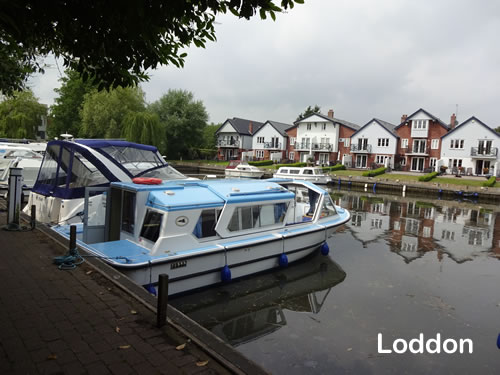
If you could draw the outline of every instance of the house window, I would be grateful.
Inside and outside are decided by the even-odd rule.
[[[312,125],[313,124],[309,123],[307,125],[307,130],[311,130]]]
[[[464,147],[464,140],[462,139],[452,139],[450,142],[450,149],[463,149]]]
[[[408,148],[408,139],[402,139],[401,142],[401,148],[405,148],[404,149]]]
[[[326,130],[326,128],[327,124],[325,123],[323,123],[322,126],[322,130]]]
[[[427,128],[427,124],[428,120],[414,120],[412,121],[413,127],[413,129],[425,129]]]
[[[290,160],[294,160],[295,159],[294,155],[295,157],[294,153],[295,154],[294,152],[290,152],[289,154],[289,158]]]
[[[256,158],[264,158],[264,150],[256,150],[255,153]]]
[[[263,144],[264,142],[264,137],[257,137],[257,143],[259,144]]]
[[[376,155],[375,162],[377,164],[383,164],[384,162],[384,158],[386,158],[382,155]]]
[[[349,147],[350,145],[350,138],[345,138],[344,141],[344,147]]]
[[[387,147],[389,144],[389,138],[378,138],[378,146],[381,147]]]
[[[463,167],[462,166],[462,159],[449,159],[449,168]]]
[[[291,137],[289,138],[290,140],[290,145],[295,145],[296,139],[295,137]]]
[[[437,161],[437,158],[430,158],[430,162],[429,167],[435,169]]]
[[[439,147],[439,139],[432,139],[431,144],[431,149],[438,149]]]

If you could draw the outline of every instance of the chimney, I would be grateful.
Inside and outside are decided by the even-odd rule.
[[[408,116],[409,115],[403,114],[401,117],[401,123],[407,122],[406,121],[406,120]]]
[[[333,119],[334,117],[334,113],[333,109],[330,109],[328,112],[328,118],[329,118]]]
[[[251,121],[250,120],[248,129],[250,134],[253,134],[253,125]]]
[[[451,116],[450,121],[450,128],[453,129],[455,128],[456,124],[456,116],[454,112]]]

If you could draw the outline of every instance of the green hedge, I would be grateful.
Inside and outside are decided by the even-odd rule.
[[[248,164],[250,165],[259,167],[260,166],[266,166],[274,164],[272,160],[263,160],[261,161],[249,161]]]
[[[328,172],[340,170],[345,170],[346,168],[345,166],[341,164],[339,164],[329,167],[324,167],[321,169],[325,172]]]
[[[487,187],[492,187],[494,186],[496,182],[496,178],[495,176],[491,176],[487,181],[482,184],[482,186]]]
[[[418,178],[418,181],[426,182],[431,180],[436,177],[439,173],[440,172],[432,172]]]
[[[303,162],[295,162],[297,163],[281,164],[276,164],[275,167],[277,169],[281,167],[303,167],[307,166],[307,163]]]
[[[380,175],[385,173],[385,172],[387,168],[386,167],[382,167],[377,169],[369,171],[363,173],[362,176],[367,177],[372,177]]]

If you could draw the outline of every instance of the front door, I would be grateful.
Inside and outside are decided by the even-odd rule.
[[[357,155],[356,162],[356,168],[366,168],[367,166],[367,155]]]
[[[421,172],[424,170],[424,166],[425,158],[414,157],[412,160],[411,170],[413,171],[417,171]]]

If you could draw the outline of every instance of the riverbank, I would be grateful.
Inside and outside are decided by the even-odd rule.
[[[500,202],[500,187],[493,187],[473,186],[466,182],[473,181],[476,186],[487,180],[482,177],[468,176],[457,177],[452,175],[447,175],[428,182],[421,182],[416,179],[424,174],[408,172],[397,172],[384,174],[376,177],[364,177],[360,175],[360,170],[344,170],[331,173],[334,185],[348,188],[363,189],[374,191],[394,193],[419,194],[431,194],[434,196],[439,196],[451,198],[464,198],[469,197],[486,201]],[[193,162],[172,162],[173,166],[182,172],[202,178],[208,174],[211,174],[220,177],[224,176],[224,166]],[[271,178],[273,171],[268,169],[262,178]],[[400,178],[391,178],[395,176]]]

